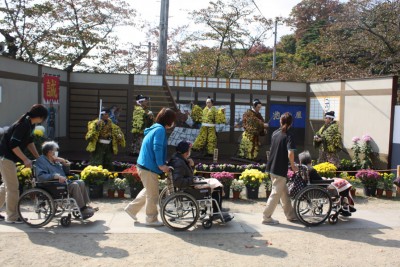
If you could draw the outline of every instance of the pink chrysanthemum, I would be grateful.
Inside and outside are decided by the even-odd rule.
[[[372,137],[367,134],[362,136],[362,140],[365,142],[368,142],[372,141]]]

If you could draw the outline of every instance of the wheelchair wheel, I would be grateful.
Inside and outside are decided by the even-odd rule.
[[[332,225],[336,224],[338,221],[338,216],[336,215],[330,215],[328,219],[328,222]]]
[[[64,227],[68,227],[71,223],[71,217],[69,216],[62,216],[61,218],[61,222],[60,220],[62,226]]]
[[[41,227],[47,225],[51,221],[54,216],[55,212],[54,201],[50,194],[45,191],[45,190],[37,188],[33,188],[28,190],[21,195],[18,202],[18,212],[21,219],[27,224],[32,227]]]
[[[162,191],[160,192],[159,197],[159,206],[161,207],[163,202],[170,194],[169,189],[168,187],[164,187]]]
[[[210,229],[212,227],[213,223],[211,219],[207,220],[206,220],[202,222],[202,225],[204,229]]]
[[[294,203],[297,218],[306,226],[316,226],[324,222],[329,216],[331,212],[332,208],[332,203],[331,199],[329,195],[325,189],[317,186],[310,186],[301,190],[297,195],[295,199],[295,205]]]
[[[194,197],[186,193],[181,192],[175,193],[167,197],[163,202],[161,209],[161,217],[165,225],[170,228],[176,231],[181,231],[186,230],[193,226],[197,221],[199,217],[199,207],[197,202]]]

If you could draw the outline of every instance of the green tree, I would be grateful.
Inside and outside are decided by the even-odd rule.
[[[324,44],[330,42],[330,50],[326,49],[321,50],[321,54],[327,57],[335,58],[336,63],[341,63],[354,69],[350,74],[359,76],[394,75],[398,75],[400,68],[400,1],[369,0],[355,1],[352,0],[347,3],[343,12],[334,27],[330,28],[326,33],[327,38],[324,40]]]
[[[0,7],[0,12],[4,18],[0,23],[0,33],[5,37],[9,50],[6,54],[11,57],[55,67],[60,67],[67,71],[71,71],[82,63],[86,59],[91,59],[99,55],[99,50],[107,49],[109,43],[113,43],[116,39],[112,34],[117,26],[132,24],[135,13],[125,1],[119,0],[110,1],[102,0],[49,0],[45,1],[27,0],[4,0]]]
[[[203,24],[207,30],[197,33],[192,40],[196,43],[195,50],[201,51],[203,46],[208,46],[212,48],[213,62],[212,68],[213,72],[213,77],[235,77],[250,50],[257,42],[261,42],[265,37],[266,34],[271,28],[273,22],[255,14],[254,4],[249,0],[244,0],[236,1],[232,0],[226,1],[219,0],[215,2],[210,2],[207,8],[191,12],[190,14],[196,24]]]

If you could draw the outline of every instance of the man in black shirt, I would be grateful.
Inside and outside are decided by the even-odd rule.
[[[289,130],[292,125],[293,119],[292,115],[287,112],[280,116],[280,128],[273,132],[271,142],[270,155],[267,163],[266,170],[270,174],[272,182],[272,191],[263,214],[263,219],[262,223],[272,225],[280,223],[271,217],[277,205],[280,201],[284,211],[285,215],[289,221],[293,221],[297,220],[288,192],[288,189],[286,185],[286,180],[289,162],[293,171],[298,171],[297,167],[294,162],[296,148],[293,135]]]

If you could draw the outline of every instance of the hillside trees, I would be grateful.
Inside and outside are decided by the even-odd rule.
[[[6,40],[8,48],[6,55],[10,57],[55,67],[60,67],[68,71],[72,71],[84,61],[94,56],[96,49],[103,50],[108,48],[108,44],[115,42],[117,37],[111,35],[116,27],[122,25],[132,25],[132,20],[135,15],[134,10],[130,8],[126,1],[118,0],[111,1],[99,0],[48,0],[44,1],[24,0],[4,0],[0,7],[0,11],[4,18],[0,23],[0,32]]]

